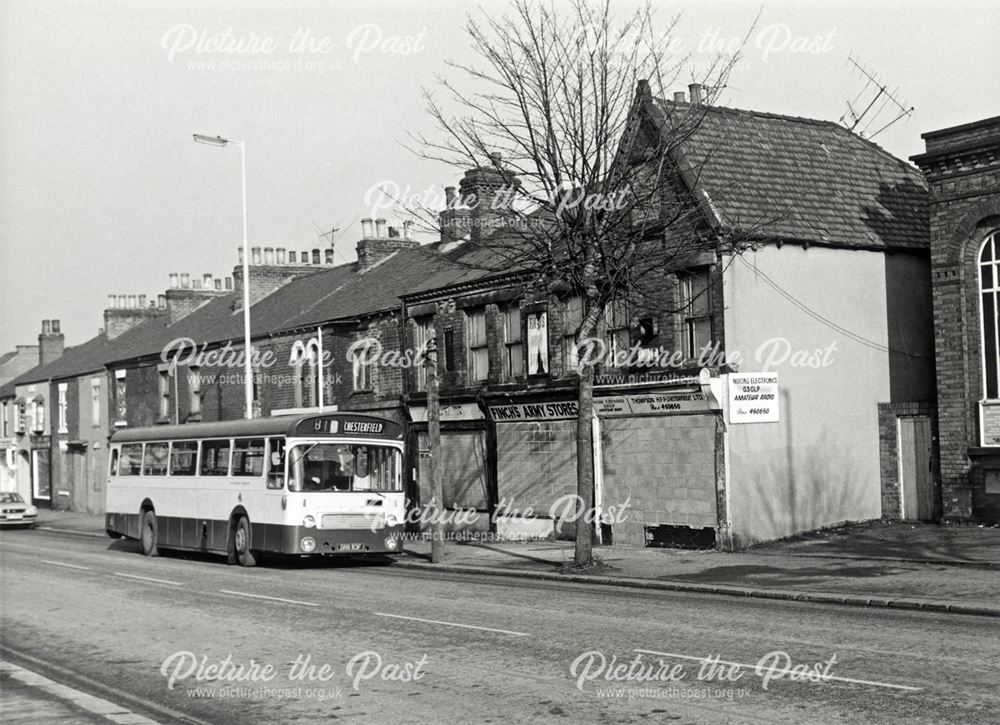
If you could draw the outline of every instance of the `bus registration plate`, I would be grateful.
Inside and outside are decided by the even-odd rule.
[[[364,545],[360,543],[351,543],[347,544],[337,544],[337,550],[342,551],[360,551],[364,550]]]

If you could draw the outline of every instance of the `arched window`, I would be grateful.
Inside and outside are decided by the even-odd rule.
[[[982,342],[984,373],[984,398],[991,400],[1000,399],[1000,324],[997,319],[1000,314],[1000,229],[989,235],[984,242],[979,256],[982,323]]]

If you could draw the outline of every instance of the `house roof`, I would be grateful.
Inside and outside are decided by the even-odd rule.
[[[115,341],[109,341],[104,335],[100,334],[79,345],[66,348],[61,356],[50,362],[43,365],[37,365],[18,376],[10,383],[13,385],[20,385],[70,377],[103,370],[104,362],[110,346]]]
[[[704,192],[703,200],[724,227],[736,230],[758,229],[762,238],[861,248],[928,249],[927,186],[919,170],[834,122],[720,107],[704,107],[704,116],[694,133],[680,145],[683,162],[689,165],[696,192]],[[691,106],[655,99],[652,104],[662,131],[669,132],[672,117]]]

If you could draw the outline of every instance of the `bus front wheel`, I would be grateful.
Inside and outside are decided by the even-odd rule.
[[[157,533],[157,523],[155,513],[150,510],[146,510],[142,516],[141,545],[143,554],[150,557],[158,556]]]
[[[247,517],[241,516],[237,522],[233,538],[233,551],[236,561],[242,566],[247,567],[251,567],[255,566],[256,562],[251,550],[251,529]]]

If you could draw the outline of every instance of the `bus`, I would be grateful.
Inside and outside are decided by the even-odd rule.
[[[405,516],[403,482],[404,429],[398,422],[370,415],[350,413],[324,413],[221,422],[155,426],[117,431],[111,438],[106,493],[106,531],[110,537],[137,539],[145,556],[156,556],[160,548],[214,553],[226,556],[228,562],[253,567],[259,554],[268,553],[299,556],[389,554],[401,551]]]

